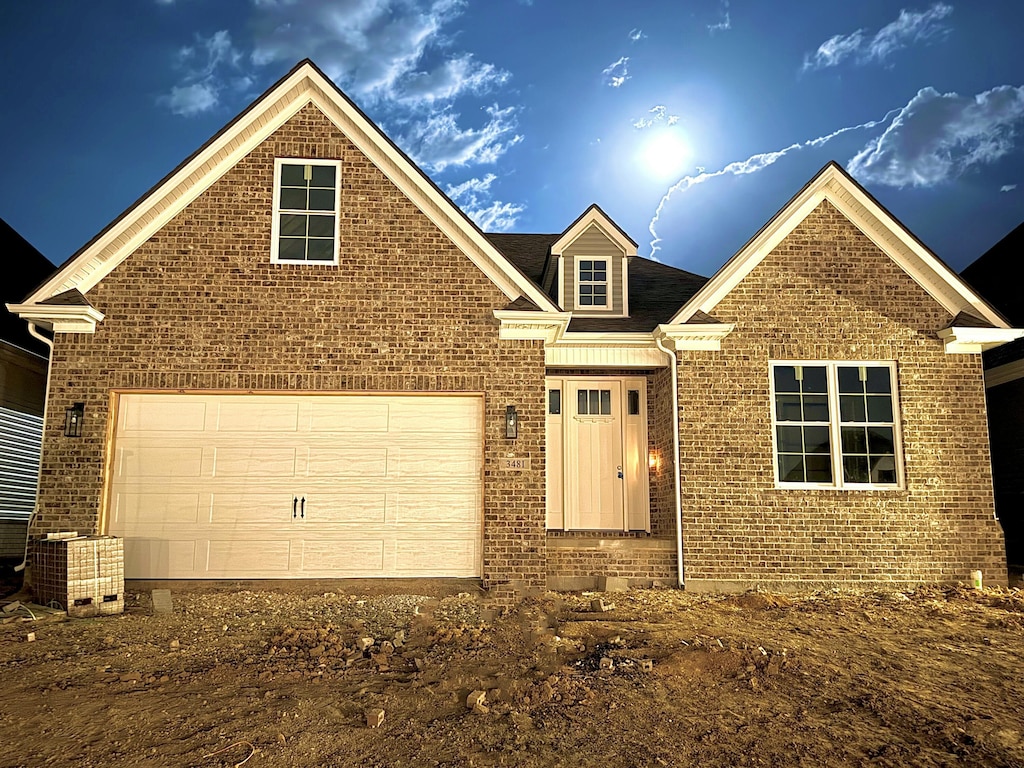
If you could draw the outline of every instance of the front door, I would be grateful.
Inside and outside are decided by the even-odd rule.
[[[567,474],[568,492],[567,525],[573,529],[620,530],[627,528],[624,516],[625,477],[623,463],[622,398],[621,381],[609,379],[567,381],[566,413],[570,454],[576,457],[575,465]]]

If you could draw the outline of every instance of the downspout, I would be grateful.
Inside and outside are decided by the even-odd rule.
[[[24,554],[22,562],[14,567],[15,572],[22,572],[27,567],[30,538],[30,533],[39,508],[38,497],[42,479],[42,445],[45,440],[45,434],[49,404],[50,379],[52,368],[53,346],[53,340],[46,337],[40,333],[34,322],[28,320],[28,330],[30,335],[42,342],[48,347],[49,351],[47,366],[46,384],[44,394],[44,402],[39,465],[37,473],[37,480],[36,501],[30,515],[26,532],[26,538]]]
[[[666,354],[670,361],[673,398],[672,418],[673,428],[674,499],[675,503],[676,527],[676,543],[678,586],[684,587],[684,573],[681,498],[681,480],[679,434],[679,410],[677,360],[675,351],[663,345],[663,337],[655,335],[655,343],[659,350]]]

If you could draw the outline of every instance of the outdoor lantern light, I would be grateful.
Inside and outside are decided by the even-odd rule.
[[[70,437],[81,437],[82,433],[82,426],[84,419],[84,402],[77,402],[66,409],[64,435]]]
[[[506,432],[506,438],[511,439],[516,439],[518,435],[518,429],[519,419],[515,406],[509,404],[506,408],[505,420]]]

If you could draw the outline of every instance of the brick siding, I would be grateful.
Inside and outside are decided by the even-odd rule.
[[[426,217],[315,108],[309,104],[190,204],[87,294],[90,301],[107,316],[94,335],[57,334],[39,513],[33,534],[67,528],[99,534],[106,444],[111,434],[111,391],[116,389],[171,390],[382,392],[482,392],[485,396],[485,477],[483,575],[487,587],[515,579],[528,587],[544,586],[545,574],[544,433],[545,418],[544,355],[541,341],[500,341],[493,311],[509,301]],[[274,157],[341,159],[340,265],[270,264]],[[86,403],[85,435],[77,439],[62,436],[63,409],[78,400]],[[518,438],[512,445],[504,437],[505,405],[515,403],[522,419]],[[499,470],[499,458],[510,453],[531,459],[531,470],[516,472]]]
[[[948,324],[951,316],[826,200],[710,312],[717,320],[736,324],[719,352],[680,352],[681,449],[684,561],[687,587],[772,584],[964,581],[971,570],[982,569],[987,583],[1007,584],[1002,535],[994,514],[981,356],[946,354],[935,332]],[[906,484],[903,490],[884,491],[776,489],[769,387],[769,360],[821,360],[896,360]]]

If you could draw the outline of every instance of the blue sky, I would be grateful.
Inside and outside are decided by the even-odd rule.
[[[1024,26],[1024,5],[1018,1],[825,3],[778,0],[671,0],[631,3],[578,0],[128,0],[97,3],[42,1],[5,4],[0,12],[0,141],[8,149],[0,192],[0,215],[55,263],[62,262],[300,60],[309,56],[487,231],[560,232],[593,201],[599,204],[640,244],[639,253],[710,276],[828,160],[837,160],[938,255],[959,270],[1024,220],[1024,63],[1019,36]]]

